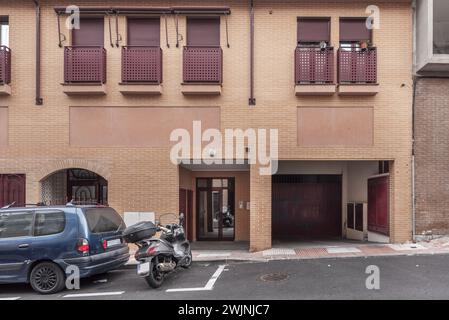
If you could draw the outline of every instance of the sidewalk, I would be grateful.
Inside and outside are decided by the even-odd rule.
[[[423,241],[416,243],[394,244],[380,244],[353,242],[343,242],[316,244],[302,243],[297,245],[291,244],[287,246],[277,245],[273,248],[265,251],[251,253],[246,250],[239,249],[233,250],[214,250],[208,249],[192,250],[193,257],[193,261],[198,262],[227,261],[239,261],[266,262],[274,260],[302,259],[336,258],[359,257],[385,256],[422,255],[449,254],[449,237],[427,241]],[[135,248],[131,248],[130,251],[132,257],[127,265],[137,264],[133,257]]]

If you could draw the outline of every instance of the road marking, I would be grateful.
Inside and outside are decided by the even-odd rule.
[[[220,265],[216,271],[208,281],[206,285],[204,287],[190,288],[169,289],[166,290],[166,292],[180,292],[199,291],[209,291],[213,290],[214,285],[217,280],[226,267],[226,265]]]
[[[3,301],[9,300],[7,301],[17,300],[21,298],[22,297],[9,297],[5,298],[0,298],[0,300],[5,300]]]
[[[394,250],[399,251],[415,250],[419,249],[422,250],[429,249],[419,244],[387,244],[387,246],[388,246]]]
[[[329,254],[349,253],[358,253],[362,252],[358,249],[354,247],[330,247],[326,249]]]
[[[92,293],[74,294],[69,294],[62,297],[64,298],[74,298],[89,297],[108,296],[116,295],[120,295],[124,293],[126,291],[120,291],[116,292],[106,292]]]
[[[271,248],[273,249],[264,250],[263,252],[263,256],[267,256],[284,255],[295,255],[296,253],[294,249],[286,248]]]
[[[228,253],[202,253],[204,254],[200,254],[196,257],[200,258],[211,257],[228,257],[232,254]]]

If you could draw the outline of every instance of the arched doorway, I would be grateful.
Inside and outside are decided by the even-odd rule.
[[[85,169],[75,168],[71,168],[58,171],[51,174],[41,181],[41,196],[42,202],[46,205],[62,205],[71,201],[76,204],[89,205],[95,204],[108,205],[108,181],[94,172]]]

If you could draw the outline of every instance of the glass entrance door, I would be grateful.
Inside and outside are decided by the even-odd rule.
[[[197,236],[198,240],[234,240],[235,217],[234,178],[197,178]]]

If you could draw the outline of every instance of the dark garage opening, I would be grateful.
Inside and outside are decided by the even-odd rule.
[[[274,240],[299,239],[324,239],[341,238],[342,234],[342,175],[275,175],[272,179],[272,235]]]

